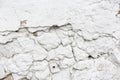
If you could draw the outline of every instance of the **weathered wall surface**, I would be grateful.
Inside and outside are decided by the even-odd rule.
[[[120,80],[120,4],[119,6],[120,0],[0,0],[0,80]]]

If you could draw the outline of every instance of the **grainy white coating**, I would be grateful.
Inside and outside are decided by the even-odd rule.
[[[120,80],[120,0],[0,0],[0,80]]]

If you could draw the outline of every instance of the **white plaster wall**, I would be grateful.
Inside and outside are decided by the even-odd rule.
[[[120,80],[120,0],[0,0],[0,80]]]

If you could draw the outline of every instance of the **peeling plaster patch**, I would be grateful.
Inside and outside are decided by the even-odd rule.
[[[117,0],[59,0],[28,0],[30,1],[24,0],[11,0],[3,1],[5,0],[0,0],[0,80],[120,80],[120,39],[119,35],[120,31],[120,17],[119,19],[120,2]]]
[[[34,75],[35,73],[36,78],[42,80],[47,79],[45,78],[49,77],[50,73],[48,65],[48,62],[47,61],[44,61],[40,62],[34,62],[30,69],[30,72],[36,72],[31,74]],[[29,77],[33,78],[32,77],[34,76],[29,75]]]
[[[0,54],[4,57],[9,58],[13,56],[15,54],[13,48],[9,45],[7,46],[2,46],[0,47],[1,51],[0,49]]]
[[[42,36],[38,37],[38,41],[40,44],[41,45],[47,50],[50,50],[55,48],[60,45],[60,41],[58,37],[55,33],[51,32],[53,33],[44,33]]]
[[[64,69],[66,70],[61,71],[58,73],[54,74],[52,78],[54,79],[52,80],[60,80],[64,78],[66,80],[71,80],[70,77],[69,69]]]
[[[64,31],[64,28],[67,28],[65,26],[62,31],[62,29],[58,30],[56,30],[56,32],[61,41],[62,45],[65,46],[70,44],[71,42],[72,44],[72,37],[74,34],[75,33],[71,31],[70,33],[69,29],[69,27],[67,31],[66,29]]]
[[[0,79],[4,79],[8,77],[10,74],[11,76],[10,72],[8,68],[5,64],[5,62],[8,60],[4,58],[1,58],[0,65],[0,73],[1,71],[0,75]]]
[[[47,58],[48,62],[50,60],[56,59],[55,60],[57,59],[58,61],[58,58],[56,52],[53,50],[52,50],[48,52],[46,60]]]
[[[70,46],[70,45],[64,47],[61,45],[56,49],[55,50],[55,51],[59,58],[59,54],[60,55],[64,57],[68,57],[67,58],[73,57],[72,50]],[[62,51],[62,52],[61,53],[61,51]]]
[[[19,54],[17,55],[16,55],[12,58],[14,59],[5,60],[8,61],[4,64],[6,64],[6,66],[10,72],[15,73],[20,75],[24,75],[24,76],[30,71],[28,71],[30,67],[32,64],[33,60],[31,55],[27,54]]]
[[[32,63],[33,60],[32,55],[26,54],[20,54],[15,56],[14,55],[13,62],[14,62],[17,67],[18,65],[18,68],[22,71],[27,70]]]
[[[108,61],[103,58],[101,58],[94,61],[95,62],[91,61],[90,62],[88,61],[84,61],[86,62],[82,61],[81,63],[81,61],[76,65],[74,66],[73,71],[73,77],[74,75],[73,79],[86,79],[84,80],[90,79],[94,79],[98,80],[101,79],[106,80],[107,79],[112,80],[112,76],[113,78],[115,74],[113,73],[118,73],[118,71],[117,71],[115,66],[112,64],[111,64],[112,63]],[[107,67],[110,65],[111,65],[109,68]],[[84,76],[87,75],[87,77]],[[92,75],[89,75],[90,74]],[[103,76],[104,75],[106,76]]]
[[[49,80],[50,76],[49,77],[50,72],[49,74],[49,69],[46,69],[46,70],[39,72],[40,71],[35,72],[35,74],[37,78],[37,79],[42,80],[48,79]]]
[[[75,56],[76,60],[79,61],[87,59],[87,57],[90,55],[88,54],[83,50],[79,49],[78,47],[74,47],[73,49]]]
[[[28,38],[22,37],[24,38],[19,38],[17,39],[21,47],[21,49],[22,47],[24,52],[25,50],[25,52],[33,50],[34,46],[35,46],[34,41]]]
[[[40,62],[34,62],[30,69],[32,71],[43,71],[48,68],[48,62],[47,61],[44,61]]]
[[[61,60],[59,65],[61,69],[68,68],[75,64],[75,62],[74,58],[69,59],[67,58],[63,58],[65,59]]]
[[[6,77],[5,76],[6,74],[3,66],[1,64],[0,67],[0,78]]]
[[[35,45],[32,50],[33,51],[28,52],[31,56],[32,54],[33,60],[38,61],[36,60],[40,61],[44,60],[48,55],[47,54],[48,52],[43,48],[39,45]]]

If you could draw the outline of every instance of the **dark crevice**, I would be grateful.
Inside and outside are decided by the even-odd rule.
[[[89,55],[88,58],[91,59],[96,59],[91,55]]]
[[[31,80],[26,77],[23,78],[19,80]]]
[[[69,25],[72,25],[69,23],[59,26],[57,25],[53,25],[49,27],[49,31],[54,30],[56,30],[62,27]]]
[[[49,30],[49,31],[59,29],[60,27],[61,26],[54,25],[50,27]]]

